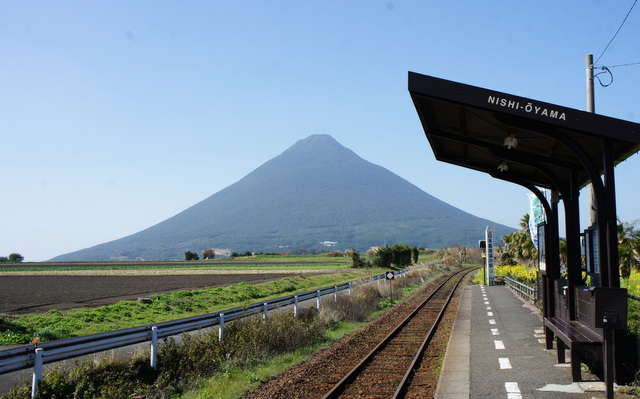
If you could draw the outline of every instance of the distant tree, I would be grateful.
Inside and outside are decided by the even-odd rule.
[[[9,262],[9,258],[8,257],[0,256],[0,263],[5,262]]]
[[[22,262],[24,259],[24,257],[18,253],[11,253],[8,258],[10,262]]]
[[[230,255],[230,257],[234,258],[240,256],[238,252],[233,251]]]
[[[358,252],[353,249],[351,250],[352,268],[363,268],[367,266],[367,263],[363,260]]]
[[[419,252],[418,248],[414,246],[414,247],[411,248],[412,253],[413,263],[417,264],[418,262],[419,256]]]
[[[213,249],[207,249],[203,250],[203,259],[215,259],[215,250]]]
[[[185,254],[185,260],[189,261],[194,260],[199,260],[199,258],[198,254],[190,251],[186,251]]]
[[[392,260],[391,263],[398,267],[402,267],[410,265],[412,257],[412,252],[411,248],[406,245],[402,244],[395,244],[390,248],[391,252],[391,256]]]
[[[391,249],[388,245],[384,247],[379,247],[373,254],[372,264],[376,267],[381,268],[390,268],[392,261],[392,254]]]

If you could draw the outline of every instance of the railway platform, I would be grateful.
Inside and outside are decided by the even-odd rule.
[[[500,398],[517,399],[542,398],[577,399],[606,398],[604,383],[583,371],[582,382],[572,382],[570,363],[558,364],[555,350],[546,350],[542,320],[537,308],[521,299],[505,286],[490,286],[468,285],[464,289],[455,323],[453,327],[436,394],[437,399],[484,398]],[[616,394],[616,398],[625,398],[630,396]]]

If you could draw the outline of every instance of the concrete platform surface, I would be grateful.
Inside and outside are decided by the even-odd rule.
[[[537,308],[521,299],[505,286],[487,286],[471,285],[465,287],[447,350],[436,395],[437,399],[486,398],[525,399],[532,398],[586,399],[606,397],[604,383],[583,371],[583,382],[572,383],[570,364],[557,364],[555,350],[546,350],[541,315]]]

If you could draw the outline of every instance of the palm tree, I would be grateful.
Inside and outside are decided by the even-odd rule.
[[[522,229],[514,233],[504,236],[503,240],[507,249],[503,253],[503,261],[510,262],[527,261],[531,262],[537,259],[537,250],[532,242],[529,230],[529,214],[524,214],[519,223]]]
[[[618,253],[620,272],[623,279],[628,279],[630,275],[632,267],[637,269],[640,268],[640,232],[634,226],[639,222],[637,220],[630,223],[618,221]]]

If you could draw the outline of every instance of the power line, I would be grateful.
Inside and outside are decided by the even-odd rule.
[[[597,69],[601,69],[603,71],[597,73],[593,75],[593,78],[598,79],[599,82],[602,87],[606,87],[610,86],[613,82],[614,78],[612,73],[607,66],[595,66],[591,67],[595,70]],[[600,75],[605,74],[606,72],[609,76],[609,83],[603,83],[603,82],[599,76]]]
[[[604,54],[609,47],[620,31],[637,2],[639,0],[634,0],[634,1],[631,7],[620,25],[618,29],[600,55],[596,60],[595,62],[596,64],[599,60]]]
[[[637,65],[640,65],[640,62],[633,62],[635,63],[630,63],[614,65],[608,67],[608,68],[621,67]]]

